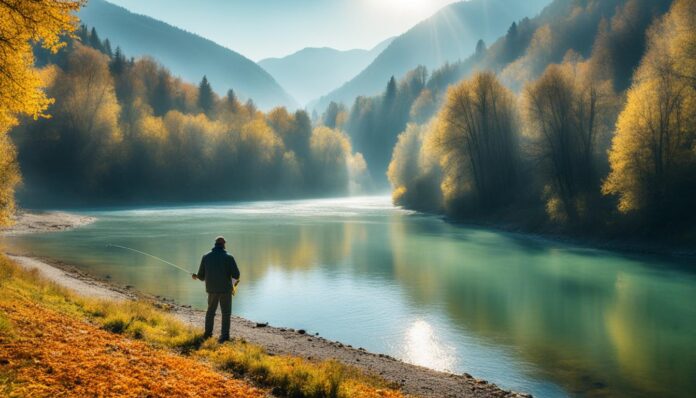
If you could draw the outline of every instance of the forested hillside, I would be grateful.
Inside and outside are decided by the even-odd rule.
[[[660,238],[694,240],[692,203],[696,203],[696,47],[696,2],[690,0],[656,2],[648,0],[604,1],[555,1],[540,18],[513,25],[507,35],[485,52],[451,68],[453,76],[467,76],[471,71],[488,68],[489,72],[476,72],[449,89],[435,117],[428,121],[414,119],[398,140],[389,169],[395,202],[406,207],[441,212],[458,219],[506,223],[533,229],[558,229]],[[420,97],[412,107],[414,118],[420,108]],[[371,101],[387,101],[390,90],[382,98]]]
[[[511,24],[504,35],[487,48],[483,42],[470,48],[471,56],[460,62],[445,64],[431,73],[424,67],[418,67],[399,80],[393,79],[383,81],[386,87],[381,95],[369,97],[358,97],[349,109],[330,104],[326,113],[330,116],[338,108],[346,113],[339,118],[342,127],[352,139],[356,149],[364,155],[375,181],[386,184],[385,173],[398,135],[405,130],[408,122],[422,124],[431,118],[440,108],[448,87],[480,70],[494,71],[505,86],[519,93],[525,83],[539,77],[550,64],[562,62],[566,57],[588,59],[588,66],[596,77],[611,81],[613,89],[620,93],[627,88],[631,80],[633,70],[637,67],[645,48],[645,33],[654,18],[666,12],[670,2],[657,2],[649,0],[614,0],[596,1],[574,0],[555,0],[535,18],[525,18]]]
[[[37,47],[37,61],[47,85],[47,94],[57,101],[48,110],[52,117],[25,124],[13,132],[19,154],[19,163],[25,180],[19,197],[25,205],[69,205],[175,201],[249,199],[348,194],[358,184],[364,165],[361,155],[353,155],[348,138],[342,132],[323,127],[313,128],[305,111],[289,112],[284,108],[277,108],[267,114],[259,111],[251,100],[243,104],[231,89],[224,98],[218,96],[204,75],[197,86],[182,81],[150,58],[128,59],[120,48],[112,49],[108,41],[101,41],[95,29],[87,30],[84,26],[77,32],[78,40],[69,40],[68,47],[54,55]]]
[[[136,14],[103,0],[91,0],[77,14],[84,24],[95,27],[104,36],[110,38],[112,44],[120,46],[124,52],[134,57],[150,56],[167,67],[171,72],[187,81],[197,81],[201,76],[206,75],[219,94],[224,94],[229,88],[233,88],[243,100],[252,98],[261,109],[269,110],[277,106],[286,106],[293,108],[298,105],[271,76],[254,62],[235,52],[194,34],[146,16]]]
[[[370,96],[379,93],[390,76],[402,77],[410,70],[420,65],[430,68],[440,67],[447,62],[455,62],[468,58],[479,40],[489,43],[498,38],[512,22],[527,16],[535,16],[550,0],[473,0],[458,2],[447,6],[431,17],[426,19],[395,39],[367,68],[344,85],[323,97],[310,107],[321,109],[326,108],[331,101],[350,105],[358,96]]]

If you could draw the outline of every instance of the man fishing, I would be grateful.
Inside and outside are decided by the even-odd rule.
[[[197,273],[192,274],[192,278],[204,281],[208,295],[208,305],[205,320],[205,325],[204,338],[212,337],[213,331],[215,314],[219,303],[222,315],[222,325],[221,334],[219,340],[221,343],[229,340],[230,336],[231,308],[231,302],[233,291],[239,281],[240,273],[235,260],[233,256],[227,253],[225,249],[226,242],[224,237],[220,236],[215,239],[215,244],[211,252],[203,256]]]

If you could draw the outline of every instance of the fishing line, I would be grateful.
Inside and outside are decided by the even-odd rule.
[[[131,251],[137,253],[147,256],[160,261],[186,273],[189,275],[193,274],[188,270],[176,264],[170,262],[161,258],[148,253],[143,252],[135,249],[123,246],[112,244],[108,244],[107,247],[113,247]]]

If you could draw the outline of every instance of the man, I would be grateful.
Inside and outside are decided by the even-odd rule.
[[[208,295],[208,306],[206,314],[204,338],[212,337],[213,331],[215,314],[219,303],[221,308],[222,318],[222,325],[221,334],[219,340],[221,343],[229,340],[230,336],[231,306],[231,299],[233,288],[239,280],[240,274],[234,257],[225,251],[225,246],[226,242],[224,237],[220,236],[215,239],[215,244],[211,252],[203,256],[197,274],[192,274],[192,278],[204,281]]]

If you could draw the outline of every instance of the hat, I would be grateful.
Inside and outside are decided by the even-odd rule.
[[[219,236],[215,238],[215,244],[218,245],[224,245],[226,242],[225,238],[223,236]]]

